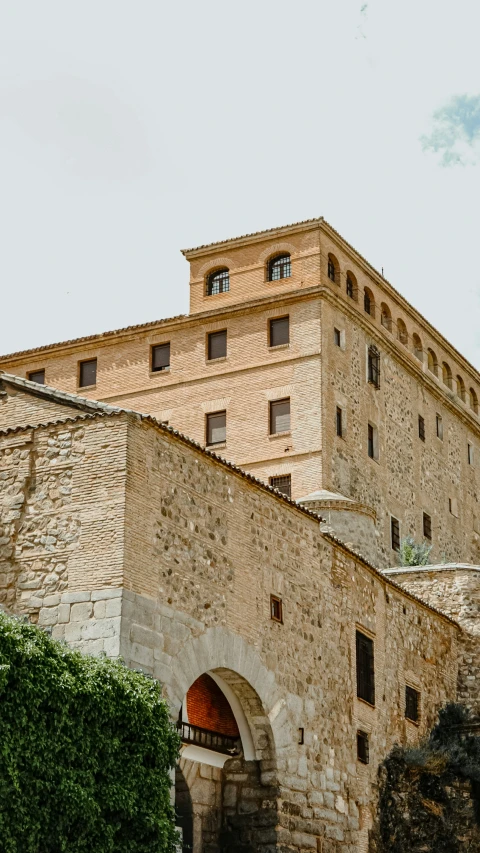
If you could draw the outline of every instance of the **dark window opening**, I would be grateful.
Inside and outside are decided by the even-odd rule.
[[[291,475],[289,474],[287,475],[275,476],[269,478],[269,485],[291,499]]]
[[[328,278],[333,282],[337,281],[336,280],[336,272],[335,265],[334,261],[330,258],[328,260]]]
[[[356,300],[357,296],[355,284],[351,276],[347,273],[346,282],[346,290],[347,296],[351,298]]]
[[[291,258],[289,254],[283,254],[285,255],[280,255],[270,260],[268,266],[268,277],[269,281],[275,281],[287,278],[291,276]]]
[[[343,413],[341,407],[336,406],[336,433],[338,437],[343,437],[343,422],[342,417]]]
[[[226,411],[221,411],[206,415],[206,442],[209,446],[226,442]]]
[[[377,428],[368,422],[367,443],[368,455],[371,459],[378,460],[378,435]]]
[[[229,271],[226,267],[210,274],[207,279],[206,292],[208,296],[228,292],[229,290]]]
[[[443,440],[443,421],[441,416],[437,414],[436,417],[436,429],[437,437],[441,440]]]
[[[469,465],[473,465],[473,455],[474,457],[473,451],[473,447],[469,442],[467,445],[467,453],[468,463]]]
[[[28,378],[29,380],[38,384],[45,384],[45,369],[42,369],[28,373]]]
[[[270,609],[271,619],[276,622],[283,623],[283,605],[282,600],[278,597],[271,595],[270,598]]]
[[[336,328],[334,328],[334,343],[336,346],[341,347],[341,331]]]
[[[80,362],[79,369],[79,386],[82,387],[94,386],[96,384],[97,366],[97,359],[91,359],[91,360]]]
[[[419,415],[418,420],[418,430],[419,438],[423,441],[425,441],[425,420],[423,416]]]
[[[366,291],[364,291],[364,310],[367,314],[371,315],[372,313],[372,302],[370,294]]]
[[[357,697],[365,701],[371,705],[375,705],[375,686],[374,663],[374,645],[373,640],[357,630],[356,635],[356,664],[357,686]]]
[[[391,545],[393,550],[400,551],[400,527],[399,520],[391,516]]]
[[[432,520],[430,515],[424,512],[423,515],[423,534],[426,539],[431,541],[432,537]]]
[[[409,720],[416,723],[419,721],[420,711],[420,695],[418,691],[408,685],[406,686],[405,703],[405,717]]]
[[[367,733],[362,731],[357,731],[357,760],[364,764],[369,764],[369,737]]]
[[[156,372],[168,370],[170,366],[170,343],[166,343],[164,344],[152,346],[151,353],[151,368],[152,372]]]
[[[290,430],[290,398],[270,402],[270,434],[272,435],[277,434],[282,432],[286,432]]]
[[[227,333],[226,329],[221,331],[208,334],[207,341],[208,360],[213,360],[227,357]]]
[[[304,745],[305,741],[304,736],[304,729],[302,726],[298,731],[298,744],[300,745]]]
[[[270,320],[269,329],[269,346],[272,347],[289,344],[289,317],[277,318]]]
[[[380,354],[377,348],[373,345],[368,348],[368,382],[376,388],[380,388]]]

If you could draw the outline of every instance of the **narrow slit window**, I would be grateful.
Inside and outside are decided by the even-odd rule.
[[[282,599],[276,596],[272,595],[270,597],[270,612],[272,621],[283,623],[283,604]]]
[[[336,433],[338,437],[343,437],[343,413],[341,407],[337,406],[336,409]]]
[[[418,723],[420,718],[420,692],[407,685],[406,687],[405,700],[405,718],[415,723]]]
[[[334,329],[334,344],[339,347],[341,347],[341,333],[339,329],[335,328]]]
[[[369,763],[369,736],[366,732],[358,730],[357,733],[357,757],[358,761],[366,765],[370,764]]]
[[[365,701],[374,707],[375,704],[375,683],[374,660],[374,645],[373,640],[357,630],[356,633],[356,664],[357,686],[357,697]]]
[[[423,416],[419,415],[418,420],[418,431],[419,437],[424,443],[425,441],[425,420]]]
[[[269,478],[269,485],[291,499],[291,476],[289,473],[288,475],[274,476]]]
[[[474,449],[472,444],[468,443],[467,446],[467,456],[469,466],[474,464]]]
[[[377,348],[373,345],[368,348],[368,382],[376,388],[380,388],[380,354]]]
[[[79,363],[79,387],[87,387],[96,385],[97,371],[97,359],[90,359]]]
[[[284,399],[270,402],[270,434],[272,435],[290,431],[290,398],[286,398]]]
[[[377,427],[370,423],[368,423],[367,438],[367,444],[368,456],[372,459],[378,461],[379,456],[378,445],[378,432]]]
[[[211,413],[206,415],[206,444],[210,446],[226,442],[226,411],[218,411],[220,412]]]
[[[423,515],[423,534],[426,540],[432,541],[432,520],[430,515],[424,512]]]
[[[168,370],[170,367],[170,342],[158,345],[152,346],[151,353],[151,368],[152,372],[158,372]]]
[[[438,413],[436,416],[436,431],[437,437],[441,440],[443,440],[443,422],[442,418]]]
[[[393,550],[398,551],[400,550],[400,524],[398,519],[392,516],[391,519],[391,545]]]
[[[227,330],[221,330],[223,331],[213,332],[207,335],[207,348],[208,360],[215,360],[221,358],[226,358],[227,354]]]
[[[289,316],[270,320],[269,329],[269,346],[272,347],[289,344]]]

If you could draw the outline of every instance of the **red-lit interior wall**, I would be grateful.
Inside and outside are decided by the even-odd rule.
[[[205,673],[192,685],[187,694],[187,707],[188,721],[193,725],[228,736],[239,737],[239,730],[234,716],[226,697],[212,678]]]

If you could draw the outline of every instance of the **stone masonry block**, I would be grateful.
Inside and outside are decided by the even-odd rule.
[[[87,620],[91,617],[93,610],[93,606],[91,602],[84,602],[80,603],[73,603],[71,607],[71,613],[70,618],[72,622],[79,622]]]

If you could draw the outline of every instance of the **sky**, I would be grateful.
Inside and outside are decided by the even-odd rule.
[[[0,353],[5,353],[188,312],[188,265],[179,250],[322,215],[362,254],[479,369],[480,365],[480,266],[478,261],[480,178],[480,5],[473,0],[439,4],[436,0],[289,0],[245,0],[241,3],[182,0],[0,0]]]

